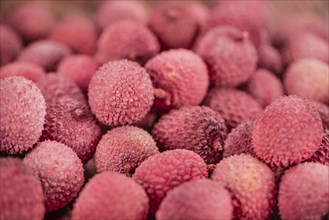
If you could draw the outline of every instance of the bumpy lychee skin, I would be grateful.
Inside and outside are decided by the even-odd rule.
[[[142,1],[128,0],[123,1],[105,1],[98,10],[96,19],[99,26],[103,29],[109,26],[115,22],[123,20],[127,20],[136,21],[144,24],[148,23],[150,15],[150,9],[146,3]]]
[[[323,164],[329,166],[329,129],[325,129],[324,135],[322,139],[322,142],[320,148],[306,161],[313,162],[318,162]]]
[[[41,181],[44,193],[45,201],[45,206],[47,211],[54,211],[63,207],[75,197],[82,187],[84,180],[82,163],[73,150],[65,145],[55,141],[45,141],[39,143],[36,148],[26,155],[24,159],[24,163],[32,168]]]
[[[209,31],[198,40],[195,47],[195,51],[204,59],[208,66],[210,77],[210,81],[212,85],[225,86],[236,86],[247,81],[249,77],[253,74],[256,68],[258,58],[256,49],[255,48],[248,38],[248,33],[239,30],[232,26],[224,26],[215,28]]]
[[[55,22],[55,15],[46,5],[35,2],[27,2],[27,3],[19,5],[11,14],[8,19],[8,23],[15,29],[16,29],[21,36],[25,39],[29,41],[40,39],[46,37],[49,31]]]
[[[238,155],[243,153],[248,154],[255,156],[255,154],[252,147],[252,130],[254,125],[254,121],[253,120],[249,120],[240,124],[229,133],[226,140],[225,141],[223,157],[225,158],[233,155],[238,154]]]
[[[302,163],[290,169],[282,176],[279,188],[278,206],[280,215],[283,220],[294,219],[323,219],[329,212],[329,184],[328,180],[329,172],[328,166],[323,165],[319,163]]]
[[[286,73],[284,79],[284,85],[286,90],[289,95],[297,95],[307,99],[324,103],[329,104],[329,79],[329,66],[325,63],[318,60],[312,59],[301,59],[291,64]]]
[[[234,89],[214,88],[207,95],[205,99],[204,104],[214,110],[220,113],[220,114],[224,119],[229,130],[235,127],[239,124],[247,120],[256,118],[262,111],[262,109],[259,103],[249,95],[245,92]]]
[[[88,97],[89,95],[89,104],[93,113],[95,114],[98,120],[104,124],[111,126],[115,126],[135,123],[143,118],[151,108],[154,100],[152,83],[149,76],[143,67],[134,62],[126,60],[120,60],[116,61],[112,61],[100,67],[99,69],[93,77],[89,86]]]
[[[31,62],[37,64],[41,66],[47,71],[52,71],[56,69],[57,65],[60,61],[62,59],[66,56],[70,54],[71,54],[71,50],[64,44],[55,41],[47,40],[41,40],[33,43],[29,45],[20,52],[18,59],[20,61],[26,61]]]
[[[179,186],[168,192],[167,196],[165,197],[158,210],[156,214],[156,219],[161,220],[165,220],[170,219],[174,220],[183,219],[193,219],[197,220],[210,219],[232,219],[232,215],[233,209],[231,202],[231,197],[229,192],[219,183],[205,179],[200,180],[194,180],[183,184]]]
[[[249,80],[246,87],[246,91],[252,96],[264,107],[271,103],[276,99],[284,95],[284,91],[283,86],[279,79],[272,73],[264,69],[258,69],[254,74]]]
[[[34,82],[45,76],[46,73],[42,67],[33,63],[29,62],[19,61],[15,61],[17,62],[10,63],[0,68],[0,79],[7,78],[5,77],[12,76],[21,76],[33,81]]]
[[[130,126],[125,126],[113,129],[103,136],[97,147],[95,158],[95,163],[97,172],[109,171],[113,171],[122,173],[128,176],[132,175],[137,167],[146,159],[154,154],[158,153],[158,149],[153,139],[147,132],[142,129],[136,127]]]
[[[144,64],[148,60],[159,52],[160,48],[159,44],[154,34],[148,29],[146,25],[133,21],[125,20],[114,23],[105,29],[98,42],[97,58],[101,63],[105,63],[109,61],[123,59],[127,59],[139,62],[140,64]]]
[[[44,129],[42,133],[41,140],[48,140],[46,139],[57,141],[64,144],[73,149],[83,163],[87,162],[94,154],[98,143],[101,138],[101,128],[97,123],[86,102],[82,102],[71,97],[63,97],[48,105],[47,106],[47,113],[46,115]]]
[[[108,171],[97,175],[90,180],[80,194],[74,205],[72,215],[72,220],[97,219],[146,219],[148,211],[148,204],[149,200],[145,192],[142,187],[130,178],[118,173]]]
[[[309,58],[317,59],[326,63],[328,63],[329,61],[329,45],[327,40],[325,40],[318,36],[312,33],[304,33],[300,35],[299,35],[294,38],[289,40],[284,47],[281,52],[283,61],[286,66],[295,61],[300,59]]]
[[[147,159],[137,168],[133,177],[137,182],[143,186],[150,199],[150,213],[155,213],[164,197],[165,197],[168,191],[181,184],[181,183],[196,179],[207,178],[207,166],[199,155],[191,151],[180,149],[176,150],[166,151],[162,153],[153,155]]]
[[[220,114],[209,108],[204,106],[186,106],[177,110],[173,110],[161,117],[159,121],[155,125],[152,131],[152,135],[155,139],[161,151],[162,150],[184,149],[191,150],[197,153],[209,164],[218,162],[223,150],[224,141],[226,137],[226,128],[224,119],[222,118]]]
[[[47,104],[48,105],[53,102],[55,102],[62,97],[67,96],[71,97],[82,102],[86,102],[86,99],[80,88],[73,82],[64,77],[59,74],[55,73],[50,73],[36,82],[37,85],[41,92],[44,97]]]
[[[266,26],[267,20],[267,11],[266,4],[262,1],[252,1],[236,0],[234,1],[219,1],[217,6],[213,8],[212,12],[210,14],[208,22],[208,28],[213,28],[219,26],[227,25],[231,25],[236,27],[243,31],[248,31],[252,41],[257,47],[260,41],[261,30]]]
[[[76,53],[92,55],[94,54],[96,50],[97,38],[97,34],[95,25],[88,19],[84,17],[72,17],[64,20],[56,24],[52,29],[49,35],[49,38],[55,41],[61,42],[71,48]]]
[[[160,3],[155,7],[149,22],[150,27],[157,36],[163,48],[167,49],[178,48],[189,48],[192,44],[197,34],[198,30],[198,22],[194,14],[184,2],[175,2],[169,1]]]
[[[46,109],[45,101],[40,91],[33,82],[22,77],[13,76],[0,80],[0,113],[1,117],[0,130],[0,151],[3,151],[9,154],[14,154],[23,153],[31,148],[38,140],[41,135],[45,121]]]
[[[320,116],[322,121],[323,127],[325,129],[329,129],[329,106],[326,105],[322,103],[318,102],[311,102],[312,104],[319,113]]]
[[[296,96],[285,96],[278,99],[268,106],[255,123],[252,134],[252,144],[256,155],[267,163],[272,167],[284,168],[300,162],[309,158],[319,149],[323,135],[323,129],[321,119],[318,113],[310,103],[306,100]]]
[[[34,174],[32,169],[24,165],[22,161],[16,158],[0,158],[0,187],[1,191],[0,204],[0,219],[17,219],[28,220],[33,219],[38,220],[42,220],[45,212],[43,194],[42,187],[40,181]]]
[[[224,187],[230,191],[233,199],[232,203],[234,207],[234,219],[268,219],[273,210],[275,202],[275,192],[276,188],[275,181],[275,176],[271,169],[257,159],[248,154],[239,154],[241,155],[236,155],[223,159],[216,167],[212,176],[213,180],[221,182]]]
[[[89,56],[85,55],[72,55],[66,57],[62,59],[58,66],[57,71],[59,75],[63,75],[68,79],[69,79],[77,84],[81,89],[85,91],[87,90],[92,77],[98,69],[99,65],[95,59]]]
[[[206,65],[198,55],[185,49],[175,49],[163,52],[150,60],[145,65],[146,69],[150,75],[154,86],[155,103],[157,107],[164,110],[168,110],[174,108],[178,108],[185,105],[198,105],[203,99],[207,91],[209,83],[209,78]]]
[[[296,14],[292,15],[280,23],[274,31],[273,36],[273,42],[277,47],[281,47],[285,45],[288,41],[292,40],[302,34],[307,32],[315,34],[323,39],[328,40],[329,35],[329,31],[328,27],[321,18],[314,13],[313,14],[307,13]]]
[[[12,29],[8,26],[2,25],[1,23],[0,28],[0,46],[1,44],[0,51],[0,65],[3,65],[8,63],[14,59],[15,59],[20,50],[22,46],[22,43],[20,38],[18,34]]]

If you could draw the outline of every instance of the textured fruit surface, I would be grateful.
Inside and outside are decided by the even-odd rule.
[[[17,62],[13,62],[3,66],[0,69],[0,77],[1,79],[5,78],[9,76],[21,76],[33,81],[34,82],[45,76],[45,72],[42,67],[30,62],[18,61]]]
[[[272,73],[264,69],[258,69],[254,74],[249,80],[247,83],[246,87],[246,91],[252,96],[264,107],[271,103],[276,99],[284,95],[284,91],[283,86],[279,79]]]
[[[191,151],[179,149],[177,150],[165,151],[165,152],[151,156],[143,162],[141,164],[137,169],[133,177],[138,183],[142,185],[148,195],[150,202],[150,213],[155,213],[164,197],[165,197],[168,191],[181,184],[181,183],[196,179],[207,178],[207,167],[205,163],[199,155]]]
[[[42,220],[45,212],[43,194],[42,188],[41,184],[39,180],[34,174],[32,169],[24,165],[20,159],[14,158],[0,158],[0,187],[1,191],[0,204],[0,220],[11,219],[15,219],[28,220],[33,219],[38,220]]]
[[[1,118],[0,129],[0,150],[10,154],[23,153],[31,148],[38,140],[41,135],[45,121],[46,109],[45,101],[40,91],[33,82],[22,77],[13,76],[0,80],[0,114]]]
[[[95,114],[98,120],[107,125],[114,126],[134,123],[142,119],[150,109],[154,99],[152,83],[149,76],[143,67],[134,62],[126,60],[120,60],[118,61],[112,61],[100,67],[99,69],[93,77],[89,86],[88,97],[89,95],[89,104],[93,113]]]
[[[198,22],[192,10],[189,9],[184,2],[178,2],[168,1],[160,3],[154,8],[150,21],[149,25],[152,30],[157,36],[163,48],[167,49],[176,48],[189,48],[192,44],[198,30]]]
[[[312,33],[303,33],[295,38],[291,39],[287,42],[285,46],[282,50],[282,58],[285,65],[288,65],[294,61],[305,58],[313,58],[328,63],[329,61],[329,45],[327,40],[325,40],[318,36]]]
[[[315,34],[328,41],[329,31],[328,27],[323,20],[314,13],[313,14],[309,13],[300,13],[296,14],[290,16],[277,25],[277,29],[273,32],[273,41],[277,47],[281,47],[285,45],[289,41],[297,37],[302,34],[307,32]]]
[[[75,202],[72,214],[72,220],[99,219],[146,219],[148,211],[148,202],[149,200],[145,192],[142,187],[130,178],[118,173],[107,171],[93,177],[86,185]]]
[[[179,186],[168,192],[167,196],[165,197],[158,210],[155,217],[159,220],[176,219],[193,219],[197,220],[212,219],[231,219],[233,210],[230,193],[220,184],[214,181],[204,179],[200,180],[194,180],[183,184]]]
[[[62,58],[70,54],[71,52],[70,48],[69,48],[64,44],[55,41],[47,40],[40,40],[34,42],[30,44],[21,51],[18,57],[19,62],[20,61],[25,61],[34,63],[41,66],[42,67],[47,71],[54,71]]]
[[[284,168],[307,159],[313,155],[317,151],[320,146],[323,135],[323,129],[321,119],[318,113],[310,103],[306,100],[296,96],[285,96],[278,99],[268,106],[263,113],[255,123],[252,135],[252,142],[255,153],[259,157],[272,167]]]
[[[324,129],[329,129],[329,106],[319,102],[311,102],[312,104],[319,113],[319,114],[321,118]]]
[[[195,47],[195,51],[204,59],[208,66],[210,77],[210,81],[212,85],[225,86],[236,86],[247,81],[250,76],[254,73],[258,59],[257,52],[255,48],[248,38],[248,33],[239,30],[232,26],[222,26],[210,30],[198,40]]]
[[[159,52],[160,48],[158,41],[154,34],[148,29],[146,25],[133,21],[125,20],[114,23],[104,30],[98,42],[97,58],[101,63],[105,63],[109,61],[123,59],[127,59],[139,62],[140,64],[144,64],[148,60]]]
[[[149,19],[150,13],[148,5],[142,1],[128,0],[123,1],[105,1],[97,13],[96,21],[101,28],[104,29],[109,26],[115,22],[122,20],[130,20],[140,22],[146,24]]]
[[[296,219],[323,219],[329,212],[329,184],[328,180],[329,172],[328,166],[317,163],[303,163],[286,171],[281,180],[279,190],[278,204],[280,216],[283,220]]]
[[[165,150],[182,149],[191,150],[198,154],[209,164],[218,162],[223,150],[224,141],[226,137],[226,128],[224,119],[222,118],[220,114],[209,108],[204,106],[186,106],[177,110],[173,110],[161,117],[159,121],[155,125],[152,131],[152,134],[161,150]]]
[[[235,127],[241,123],[247,120],[256,118],[262,111],[260,104],[249,95],[245,92],[234,89],[215,88],[208,93],[205,99],[204,104],[214,110],[220,113],[220,114],[224,119],[229,130]]]
[[[197,105],[202,101],[207,92],[209,81],[208,71],[206,65],[198,55],[185,49],[174,49],[172,50],[163,52],[150,60],[146,64],[146,69],[150,75],[154,86],[155,103],[158,108],[167,110],[173,108],[178,108],[184,105]]]
[[[52,29],[49,35],[49,38],[55,41],[61,42],[71,48],[76,53],[92,55],[94,54],[96,50],[97,38],[97,34],[95,25],[89,19],[79,16],[81,17],[74,17],[68,18],[56,24]]]
[[[216,5],[210,14],[208,22],[208,28],[213,28],[219,26],[227,25],[231,25],[236,27],[243,31],[247,31],[251,37],[252,42],[256,45],[258,45],[260,40],[260,32],[265,26],[267,22],[267,11],[266,4],[262,1],[253,1],[236,0],[232,1],[218,1],[217,7]]]
[[[284,85],[286,90],[288,94],[293,95],[297,95],[311,100],[329,104],[329,66],[325,63],[318,60],[312,59],[301,59],[291,64],[286,73],[284,79]]]
[[[239,219],[268,219],[273,210],[275,202],[275,177],[273,172],[266,165],[250,155],[244,154],[236,155],[223,159],[216,167],[212,176],[213,180],[221,182],[223,186],[231,192],[232,198],[232,204],[234,208],[234,218]]]
[[[72,55],[66,57],[59,63],[57,71],[59,75],[63,75],[64,76],[68,79],[76,83],[81,89],[85,91],[87,90],[92,77],[98,69],[99,65],[95,59],[89,56],[85,55]]]
[[[82,102],[86,101],[84,95],[78,86],[73,82],[64,77],[59,74],[55,73],[50,73],[36,82],[37,85],[45,99],[47,105],[48,105],[53,102],[55,102],[62,97],[67,96],[71,97]]]
[[[151,136],[147,132],[142,129],[136,127],[130,126],[126,126],[113,129],[103,136],[100,142],[97,147],[97,150],[95,156],[95,163],[97,172],[109,171],[113,171],[122,173],[128,176],[132,175],[137,167],[146,159],[154,154],[158,153],[158,150],[156,144]]]
[[[55,16],[53,12],[45,5],[41,3],[35,2],[27,2],[16,7],[9,17],[8,23],[25,39],[28,41],[39,39],[46,37],[49,31],[55,22]]]
[[[0,24],[0,46],[1,44],[0,51],[0,65],[3,65],[8,63],[14,59],[15,59],[20,50],[22,46],[22,43],[20,38],[18,34],[12,29],[8,26]]]
[[[320,148],[306,161],[313,162],[318,162],[323,164],[327,166],[329,166],[329,130],[327,129],[326,128],[324,135],[322,139],[322,142]]]
[[[53,102],[47,106],[47,113],[46,115],[44,129],[42,133],[41,140],[48,140],[46,139],[57,141],[64,144],[73,149],[83,163],[87,162],[95,153],[97,144],[101,138],[101,128],[97,123],[86,102],[82,102],[70,97],[63,97],[54,102]]]
[[[80,190],[84,181],[83,168],[81,161],[74,152],[74,151],[65,145],[55,141],[45,141],[39,143],[36,148],[26,155],[24,159],[24,163],[32,168],[41,181],[44,193],[46,211],[54,211],[63,207],[75,197]]]
[[[225,141],[223,157],[225,158],[236,154],[243,154],[241,153],[249,154],[253,156],[255,155],[255,154],[252,147],[252,130],[254,125],[254,121],[250,120],[240,124],[229,133],[226,140]]]

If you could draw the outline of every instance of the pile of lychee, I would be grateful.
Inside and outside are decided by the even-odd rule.
[[[176,220],[276,219],[289,220],[329,218],[329,65],[328,23],[311,13],[292,14],[276,26],[271,26],[271,1],[219,0],[209,7],[197,1],[157,1],[152,7],[146,2],[137,0],[103,1],[93,16],[77,15],[58,18],[56,12],[40,2],[24,2],[1,19],[0,37],[0,220],[69,220],[145,220]]]

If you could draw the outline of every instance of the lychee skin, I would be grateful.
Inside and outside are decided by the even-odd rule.
[[[22,47],[22,43],[21,39],[17,33],[12,29],[8,26],[0,24],[0,46],[1,44],[0,51],[0,66],[8,63],[15,59]]]
[[[175,2],[169,1],[167,2],[163,2],[158,4],[154,9],[150,19],[149,25],[152,30],[157,36],[161,44],[163,49],[185,48],[189,48],[192,44],[197,34],[198,30],[198,22],[194,14],[184,2]]]
[[[55,22],[55,15],[46,5],[35,2],[28,2],[18,6],[11,14],[8,19],[8,23],[25,39],[28,41],[32,41],[46,37],[49,31]]]
[[[318,36],[312,33],[304,33],[294,38],[289,40],[284,47],[281,52],[283,61],[286,66],[287,66],[291,63],[300,59],[310,58],[317,59],[326,63],[329,63],[329,45],[327,40],[325,40]]]
[[[63,97],[48,105],[47,106],[47,113],[46,115],[44,129],[42,133],[41,140],[53,140],[64,144],[73,149],[83,163],[85,163],[92,158],[96,150],[96,146],[101,138],[101,128],[97,123],[86,102],[82,102],[71,97]]]
[[[148,60],[159,52],[160,48],[158,41],[154,34],[148,29],[146,25],[133,21],[126,20],[124,21],[119,21],[114,23],[104,30],[98,42],[97,58],[101,63],[105,63],[109,61],[123,59],[127,59],[138,62],[143,65]]]
[[[84,17],[78,17],[74,17],[68,18],[56,24],[51,30],[49,35],[49,39],[60,42],[66,45],[71,48],[75,52],[81,54],[93,55],[96,51],[97,37],[98,39],[96,28],[94,24],[88,19]]]
[[[302,163],[290,169],[282,176],[279,189],[278,205],[280,215],[283,220],[294,219],[323,219],[329,212],[329,184],[328,180],[329,172],[328,166],[318,163]]]
[[[3,66],[0,69],[0,77],[1,79],[5,78],[9,76],[21,76],[33,81],[33,82],[37,82],[40,78],[44,77],[46,73],[42,67],[33,63],[29,62],[20,61],[16,61]]]
[[[323,19],[319,17],[314,13],[313,14],[309,13],[299,13],[301,14],[296,14],[289,17],[279,24],[273,34],[273,41],[275,45],[280,48],[286,45],[286,43],[304,33],[312,33],[322,38],[323,39],[328,40],[329,35],[329,31],[328,26],[324,23]]]
[[[218,27],[216,26],[230,25],[234,26],[242,31],[246,31],[249,33],[251,41],[253,42],[255,46],[259,46],[261,35],[261,31],[266,25],[268,19],[266,14],[268,14],[266,4],[262,1],[253,1],[235,0],[233,1],[218,1],[217,7],[214,7],[210,14],[208,22],[208,29]]]
[[[276,99],[284,95],[284,91],[283,86],[279,79],[272,73],[264,69],[258,69],[254,74],[249,80],[247,83],[246,87],[246,91],[252,96],[264,107],[271,103]]]
[[[175,150],[166,151],[162,153],[153,155],[141,163],[141,164],[136,170],[132,178],[142,185],[149,197],[150,201],[150,213],[155,213],[164,197],[166,196],[167,192],[182,183],[195,179],[207,178],[207,166],[199,155],[191,151],[179,149]]]
[[[301,97],[306,98],[310,100],[321,102],[329,105],[329,79],[329,66],[325,63],[318,60],[312,59],[302,59],[298,60],[291,64],[286,73],[284,79],[284,85],[288,95],[297,95]]]
[[[257,52],[255,48],[248,38],[247,32],[243,32],[232,26],[222,26],[210,30],[199,39],[194,49],[205,61],[207,63],[209,71],[211,85],[235,87],[247,81],[248,79],[255,71],[258,59]]]
[[[82,102],[86,102],[86,99],[83,93],[79,87],[73,82],[64,77],[59,74],[55,73],[50,73],[36,82],[37,85],[45,99],[46,104],[48,105],[53,102],[55,102],[62,97],[67,96],[71,97]]]
[[[234,219],[268,219],[273,210],[275,202],[275,193],[276,189],[275,180],[275,176],[271,169],[257,159],[248,154],[242,154],[236,155],[224,159],[219,163],[217,164],[212,177],[213,180],[221,182],[224,187],[230,191],[233,199],[232,203],[234,207]]]
[[[47,211],[54,211],[63,207],[75,197],[82,187],[84,180],[82,163],[73,150],[65,145],[55,141],[45,141],[39,143],[36,148],[26,155],[23,161],[26,165],[32,168],[41,181],[44,193],[45,201],[45,206]]]
[[[0,80],[0,113],[1,117],[0,130],[0,150],[10,154],[21,154],[32,148],[34,144],[38,141],[44,126],[46,111],[46,106],[45,101],[40,91],[33,82],[23,77],[13,76]]]
[[[310,103],[306,100],[296,96],[285,96],[278,99],[268,106],[255,123],[252,135],[252,145],[257,156],[263,160],[273,168],[284,168],[300,162],[309,158],[319,149],[323,135],[323,129],[321,119],[318,113]]]
[[[255,118],[262,112],[262,108],[258,102],[245,92],[230,88],[214,88],[208,93],[204,101],[204,105],[205,105],[216,111],[220,113],[220,114],[224,119],[226,123],[228,130],[230,130],[245,121],[250,120]]]
[[[34,174],[32,169],[24,165],[22,161],[16,158],[0,158],[0,187],[1,191],[0,204],[0,219],[12,219],[31,220],[29,219],[41,220],[43,219],[45,211],[42,187],[40,181]]]
[[[170,191],[168,193],[161,204],[156,214],[156,219],[161,220],[165,220],[170,219],[174,220],[183,219],[193,219],[197,220],[210,219],[232,219],[232,215],[233,209],[231,202],[231,197],[229,192],[220,184],[214,181],[204,179],[200,180],[195,180],[184,183]]]
[[[236,154],[238,155],[243,153],[245,154],[249,154],[253,156],[255,156],[255,154],[252,147],[252,130],[254,125],[254,121],[253,120],[249,120],[240,124],[229,133],[226,140],[225,141],[223,157],[225,158]]]
[[[155,104],[159,109],[168,110],[186,105],[198,105],[203,99],[208,89],[209,81],[208,71],[206,65],[198,55],[185,49],[175,49],[163,52],[153,58],[146,63],[145,68],[150,75],[154,86]]]
[[[26,61],[34,63],[41,66],[47,71],[53,71],[57,68],[57,64],[59,63],[61,59],[70,54],[71,54],[71,50],[65,45],[61,43],[55,41],[47,40],[39,40],[41,41],[37,41],[30,44],[21,51],[18,57],[19,62],[20,61]]]
[[[117,61],[112,61],[100,67],[99,69],[93,77],[89,86],[88,94],[89,100],[89,104],[93,113],[94,113],[99,121],[106,125],[113,126],[132,124],[139,121],[145,116],[152,106],[154,97],[153,92],[152,82],[149,76],[143,67],[134,62],[126,60],[119,60]]]
[[[322,121],[323,127],[325,129],[329,129],[329,106],[326,105],[322,103],[318,102],[311,102],[312,104],[319,113],[320,117]]]
[[[153,139],[147,132],[142,129],[136,127],[130,126],[125,126],[112,129],[107,134],[103,136],[97,147],[95,158],[95,163],[97,172],[112,171],[119,172],[124,174],[128,176],[132,175],[137,167],[146,159],[154,154],[158,153],[158,149]]]
[[[102,4],[97,13],[96,19],[97,23],[103,30],[115,22],[123,20],[127,20],[136,21],[144,24],[148,23],[150,15],[150,9],[146,3],[142,1],[128,0],[123,1],[106,1]]]
[[[149,200],[145,192],[142,187],[130,178],[118,173],[108,171],[96,175],[87,183],[74,204],[72,215],[72,220],[97,219],[146,219],[148,211],[148,204]]]
[[[160,149],[163,150],[184,149],[193,151],[201,156],[207,164],[217,163],[219,160],[223,149],[224,141],[226,137],[226,128],[224,119],[222,118],[220,114],[209,108],[204,106],[185,106],[177,110],[173,110],[161,117],[159,121],[155,125],[152,131],[152,135],[155,139]]]
[[[320,148],[306,161],[311,162],[318,162],[323,164],[327,166],[329,166],[329,129],[325,129],[324,135],[322,139],[322,142]]]
[[[57,71],[59,75],[62,75],[74,82],[84,91],[86,91],[87,90],[92,77],[95,74],[99,67],[99,65],[95,59],[87,55],[72,55],[66,57],[62,59],[58,66]]]

